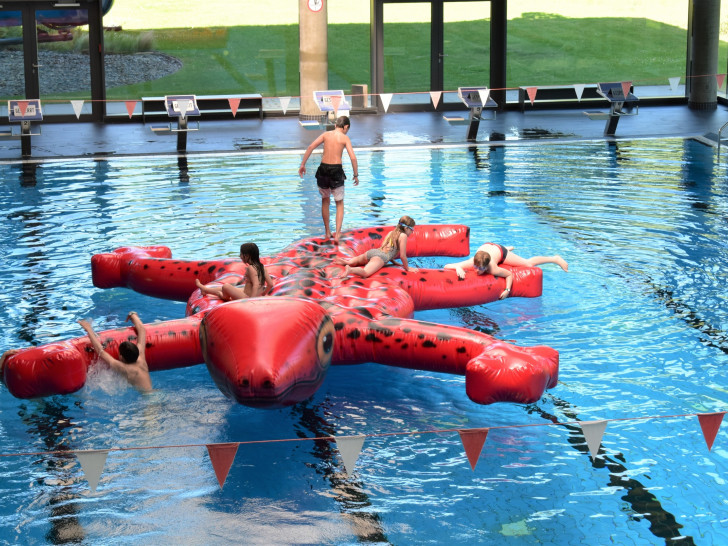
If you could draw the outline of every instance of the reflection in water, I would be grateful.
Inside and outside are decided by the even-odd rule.
[[[335,443],[327,440],[315,440],[313,444],[313,456],[321,462],[317,464],[315,470],[327,479],[343,514],[348,519],[352,531],[360,541],[390,544],[383,529],[380,515],[365,510],[373,505],[364,490],[364,485],[361,481],[348,477],[342,463],[338,469],[332,465],[332,461],[338,461]],[[328,399],[320,404],[311,405],[309,401],[292,406],[291,412],[297,419],[298,436],[302,438],[334,436],[336,431],[325,416],[331,410]]]
[[[42,506],[46,503],[50,511],[48,519],[50,526],[45,539],[52,544],[80,543],[84,540],[86,533],[79,519],[82,503],[77,502],[76,476],[78,469],[75,456],[69,452],[72,448],[64,442],[66,435],[76,427],[66,415],[69,408],[56,399],[40,400],[21,405],[18,415],[26,425],[31,436],[39,439],[45,451],[52,452],[41,456],[33,466],[43,466],[42,470],[36,473],[42,475],[36,479],[37,489],[36,502]]]
[[[650,522],[650,530],[656,537],[664,539],[667,544],[675,539],[676,543],[690,545],[695,544],[691,536],[683,536],[680,530],[684,526],[677,522],[673,514],[664,509],[657,497],[641,482],[633,478],[629,477],[631,473],[625,465],[624,455],[620,453],[612,457],[607,455],[600,449],[601,455],[591,460],[592,466],[596,469],[608,468],[609,474],[608,487],[624,489],[627,493],[620,498],[629,504],[631,511],[631,518],[635,521],[639,521],[644,518]],[[571,447],[589,457],[589,449],[581,428],[577,425],[562,425],[570,432],[567,440]],[[561,410],[566,418],[571,421],[579,421],[577,411],[567,402],[554,397],[554,405]],[[553,423],[558,423],[559,419],[534,405],[530,405],[527,412],[537,414],[542,418]]]
[[[188,163],[186,155],[180,154],[178,157],[178,161],[179,179],[180,185],[185,185],[189,184],[190,180],[188,169]]]
[[[20,185],[23,187],[34,187],[37,183],[37,170],[40,164],[33,162],[22,162],[22,168],[20,172]]]

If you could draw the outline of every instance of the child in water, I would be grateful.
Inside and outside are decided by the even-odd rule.
[[[349,259],[337,258],[334,263],[346,266],[343,278],[351,274],[365,278],[370,276],[382,268],[387,262],[396,260],[398,253],[404,270],[416,272],[417,269],[409,267],[406,252],[407,237],[414,232],[415,222],[410,216],[402,216],[398,224],[385,238],[379,249],[371,249],[365,253]]]
[[[245,282],[236,284],[225,283],[221,286],[215,286],[203,285],[197,278],[194,282],[204,295],[214,295],[224,301],[236,300],[267,295],[273,289],[273,282],[260,260],[259,249],[255,243],[243,243],[240,248],[240,258],[247,266],[245,274]]]

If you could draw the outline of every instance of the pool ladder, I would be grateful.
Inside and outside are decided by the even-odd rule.
[[[722,135],[723,130],[727,127],[728,127],[728,122],[727,122],[719,129],[718,133],[717,150],[718,162],[720,162],[721,143],[722,139],[721,135]]]

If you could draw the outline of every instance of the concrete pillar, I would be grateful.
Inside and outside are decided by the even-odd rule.
[[[689,46],[690,50],[688,72],[688,105],[691,109],[704,110],[712,110],[717,108],[717,85],[716,74],[718,67],[719,39],[720,29],[720,0],[689,0]]]
[[[308,119],[312,116],[318,116],[323,115],[313,99],[313,91],[328,89],[328,56],[327,33],[327,6],[328,0],[299,0],[299,35],[300,39],[299,54],[299,69],[301,104],[300,115],[301,119]]]

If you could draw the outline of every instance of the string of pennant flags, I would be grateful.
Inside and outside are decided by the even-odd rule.
[[[378,94],[368,93],[369,96],[379,96],[385,112],[387,112],[394,96],[401,95],[421,94],[424,92],[407,92],[403,93],[382,93]],[[121,100],[107,99],[100,102],[124,102],[129,118],[132,118],[139,100]],[[83,107],[86,102],[99,102],[92,100],[79,99],[69,101],[77,118],[80,119]],[[492,91],[514,90],[520,88],[480,88],[479,94],[484,107]],[[268,97],[272,99],[277,99],[284,115],[286,114],[292,100],[300,96],[284,96],[280,97]],[[690,76],[688,78],[715,77],[718,89],[722,88],[725,82],[726,73]],[[526,90],[529,101],[533,106],[538,94],[539,86],[525,86],[521,88]],[[443,93],[453,93],[457,91],[430,91],[429,94],[434,107],[437,108]],[[228,98],[229,107],[233,117],[235,117],[240,106],[241,98]],[[587,84],[571,84],[574,89],[576,98],[580,102],[584,90]],[[680,83],[681,76],[667,78],[671,91],[675,91]],[[29,103],[28,99],[17,101],[22,116],[24,116]],[[333,109],[336,113],[340,107],[341,96],[331,96]],[[621,86],[626,97],[634,81],[621,81]],[[46,99],[45,102],[65,102],[65,100],[55,99]],[[362,95],[351,94],[352,97]]]
[[[726,412],[722,412],[619,418],[590,421],[580,421],[497,426],[481,428],[457,429],[445,429],[421,431],[391,432],[358,435],[231,442],[220,443],[147,446],[85,450],[70,450],[46,452],[0,453],[0,458],[38,456],[63,455],[73,454],[78,460],[91,492],[96,491],[108,454],[112,451],[154,450],[205,447],[220,487],[222,490],[240,445],[245,445],[311,441],[331,441],[335,443],[348,477],[352,475],[366,439],[378,437],[451,433],[457,432],[462,443],[466,458],[474,472],[490,430],[545,426],[579,426],[585,438],[591,459],[595,459],[601,447],[603,437],[609,422],[663,419],[671,419],[685,417],[697,417],[709,451],[711,450]]]

